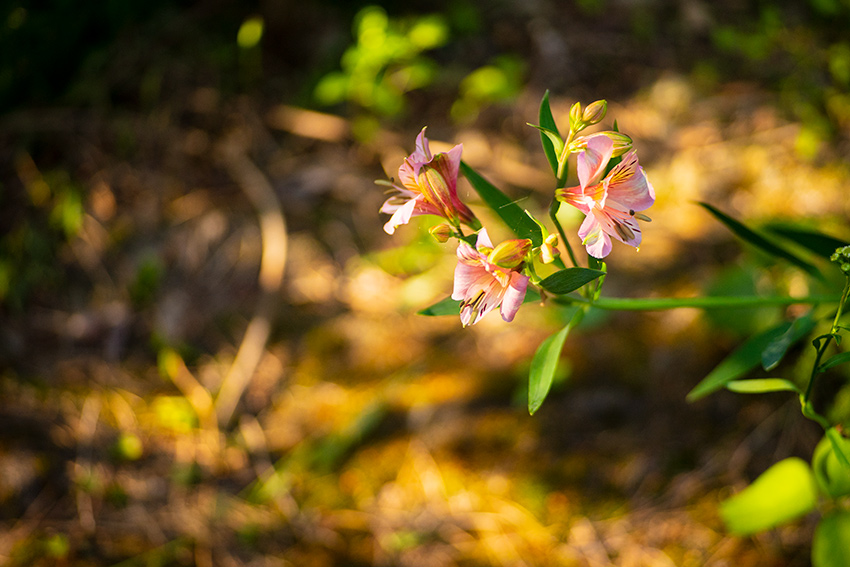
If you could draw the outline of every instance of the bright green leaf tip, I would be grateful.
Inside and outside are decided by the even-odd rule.
[[[812,471],[806,462],[796,457],[791,457],[778,462],[767,470],[745,489],[722,503],[720,507],[720,514],[730,533],[741,536],[750,535],[767,530],[796,519],[814,510],[818,497],[817,487]]]

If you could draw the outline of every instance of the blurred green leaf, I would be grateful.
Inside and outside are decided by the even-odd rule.
[[[850,510],[836,509],[824,516],[815,530],[812,545],[812,567],[840,567],[850,565]]]
[[[523,209],[464,162],[460,163],[460,170],[484,201],[507,225],[518,237],[531,239],[534,246],[540,246],[543,241],[541,230],[537,224],[525,213]]]
[[[571,329],[580,322],[585,310],[576,308],[572,315],[569,323],[558,332],[544,340],[538,348],[532,360],[529,377],[528,408],[529,414],[533,415],[542,405],[550,390],[564,343]]]
[[[826,361],[819,366],[818,370],[819,372],[823,372],[832,367],[845,363],[850,362],[850,352],[842,352],[844,353],[839,353],[831,357]]]
[[[815,230],[798,227],[782,223],[771,223],[765,226],[767,230],[791,241],[816,254],[821,257],[828,258],[834,253],[836,249],[847,244],[847,243],[839,239]]]
[[[791,391],[799,393],[799,388],[792,382],[785,379],[775,378],[769,378],[765,379],[734,380],[727,383],[725,388],[737,393],[749,393],[753,394],[784,391]]]
[[[807,463],[795,456],[783,460],[773,465],[744,490],[721,503],[720,514],[729,531],[736,535],[743,536],[767,530],[800,517],[814,510],[818,496],[816,484],[812,471]]]
[[[763,368],[767,371],[774,369],[779,363],[785,355],[789,348],[811,332],[815,325],[812,315],[812,310],[805,315],[800,317],[794,321],[786,332],[772,340],[762,352],[761,358]]]
[[[249,49],[258,45],[262,39],[264,28],[264,21],[262,17],[255,16],[245,20],[240,27],[237,34],[237,43],[241,49]]]
[[[752,337],[730,354],[716,367],[687,395],[687,399],[692,402],[697,400],[723,387],[728,383],[744,375],[758,365],[762,357],[762,353],[772,341],[786,332],[791,326],[791,322],[784,322]]]
[[[565,295],[606,274],[602,271],[580,267],[574,267],[561,270],[543,279],[540,284],[545,290],[558,295]]]
[[[789,251],[785,249],[752,230],[739,221],[731,217],[720,211],[711,205],[703,202],[697,202],[741,239],[749,243],[770,255],[786,260],[814,277],[822,278],[821,274],[814,266],[798,257]]]
[[[846,457],[846,453],[850,453],[850,441],[839,436],[836,440],[833,436],[825,435],[815,448],[812,459],[812,466],[815,478],[823,493],[832,498],[838,498],[850,494],[850,468],[843,465],[841,461],[841,456]],[[839,450],[835,451],[837,445]]]
[[[837,460],[845,467],[850,468],[850,447],[848,447],[847,440],[842,435],[836,427],[832,427],[826,430],[826,436],[832,445]]]

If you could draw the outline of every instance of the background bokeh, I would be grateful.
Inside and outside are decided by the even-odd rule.
[[[743,337],[787,314],[781,309],[592,313],[568,340],[555,390],[533,418],[525,408],[529,359],[541,341],[565,323],[559,310],[527,304],[510,325],[493,315],[465,330],[456,317],[427,318],[415,312],[449,294],[455,253],[427,236],[428,219],[385,235],[380,180],[394,175],[424,125],[436,151],[463,142],[465,160],[530,211],[546,211],[553,192],[534,123],[545,90],[562,124],[573,101],[609,100],[609,119],[631,135],[658,197],[639,252],[621,245],[610,255],[605,295],[624,297],[820,291],[795,269],[776,265],[740,243],[693,201],[704,200],[750,223],[794,222],[849,239],[850,5],[844,0],[758,2],[682,0],[348,2],[328,0],[13,2],[0,6],[0,562],[15,566],[303,566],[307,565],[808,566],[813,518],[747,540],[726,535],[716,512],[718,502],[784,456],[808,458],[821,433],[786,395],[743,397],[724,392],[690,405],[684,397]],[[834,421],[850,416],[847,373],[837,368],[822,382],[835,398]],[[506,235],[463,180],[459,189],[497,238]]]

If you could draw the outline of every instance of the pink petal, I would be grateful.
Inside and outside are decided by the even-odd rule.
[[[577,172],[582,189],[597,184],[603,175],[613,152],[613,143],[608,137],[600,136],[588,140],[585,151],[581,152],[577,159]]]
[[[500,313],[504,321],[511,323],[524,300],[527,288],[529,277],[516,272],[512,272],[511,280],[505,291],[501,302]]]
[[[401,225],[407,224],[413,216],[417,216],[415,210],[417,203],[417,199],[411,199],[396,209],[384,227],[385,232],[391,235],[394,234],[396,228]]]
[[[432,157],[429,146],[429,142],[425,134],[427,127],[423,127],[423,128],[418,135],[416,141],[416,148],[414,152],[410,157],[415,158],[413,161],[425,162],[430,161]]]
[[[487,232],[486,228],[482,228],[478,233],[477,242],[477,247],[483,246],[489,248],[493,248],[491,241]]]
[[[454,274],[454,281],[453,286],[452,299],[462,301],[466,299],[469,294],[470,288],[478,281],[479,281],[486,272],[481,266],[473,266],[462,262],[458,262]]]
[[[603,228],[593,211],[587,216],[579,229],[578,233],[586,247],[587,252],[592,256],[599,259],[603,258],[609,254],[612,248],[612,244],[610,238]]]
[[[639,164],[635,151],[631,151],[623,157],[622,161],[613,168],[608,178],[608,196],[629,209],[639,211],[649,208],[655,202],[655,191],[645,175],[643,168]]]

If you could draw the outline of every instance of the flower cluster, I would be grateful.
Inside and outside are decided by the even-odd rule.
[[[452,300],[459,301],[460,318],[464,327],[475,323],[497,306],[504,321],[512,321],[524,299],[529,283],[541,284],[534,267],[535,262],[563,266],[558,248],[558,236],[547,234],[542,224],[525,211],[543,233],[538,247],[528,238],[512,239],[493,245],[488,234],[472,211],[458,196],[457,185],[463,147],[460,143],[447,152],[431,153],[424,127],[417,137],[414,152],[405,159],[398,172],[399,181],[377,181],[389,187],[389,196],[381,207],[381,212],[392,215],[383,228],[389,235],[418,215],[438,216],[443,220],[429,231],[441,244],[453,237],[459,239]],[[605,258],[612,250],[612,238],[637,248],[641,245],[641,230],[637,220],[650,221],[642,212],[654,204],[656,194],[639,163],[630,138],[617,131],[603,131],[581,136],[583,130],[602,121],[607,111],[606,101],[597,101],[583,108],[578,102],[569,111],[569,134],[564,139],[554,130],[536,126],[550,141],[558,163],[553,167],[558,183],[553,197],[560,203],[570,204],[586,216],[578,229],[578,234],[589,255],[597,259]],[[567,161],[572,154],[576,154],[577,186],[565,187]],[[471,234],[464,234],[464,227],[472,230]]]

